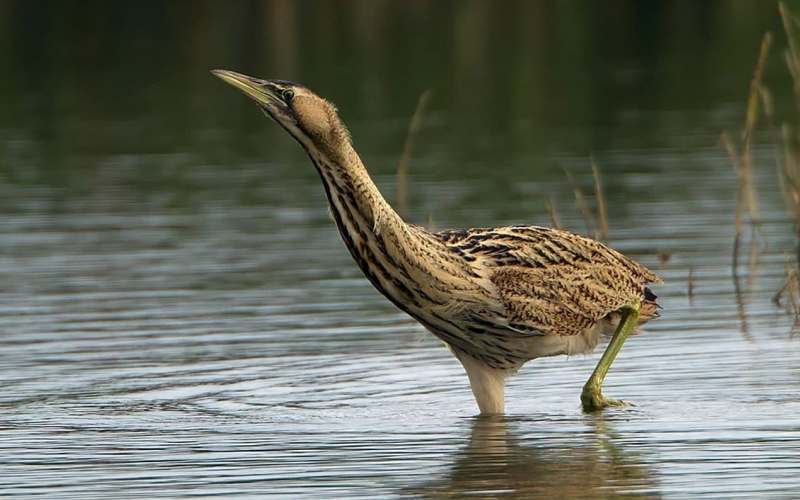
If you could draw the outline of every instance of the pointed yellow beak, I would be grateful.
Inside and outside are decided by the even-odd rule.
[[[268,81],[259,79],[228,70],[215,69],[210,72],[217,77],[238,89],[261,105],[266,106],[274,105],[280,103],[280,99],[273,93],[274,91]]]

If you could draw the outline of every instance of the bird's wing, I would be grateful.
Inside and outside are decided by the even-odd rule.
[[[513,226],[500,228],[484,228],[436,233],[438,237],[452,250],[486,271],[505,309],[505,319],[509,328],[524,333],[538,333],[564,335],[579,334],[603,318],[625,306],[651,300],[655,297],[646,287],[647,283],[661,282],[659,278],[647,268],[599,242],[569,232],[536,226]]]

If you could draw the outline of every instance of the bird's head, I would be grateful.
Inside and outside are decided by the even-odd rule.
[[[335,107],[328,101],[318,96],[302,85],[280,80],[263,80],[227,70],[212,70],[213,74],[241,91],[255,101],[258,106],[308,150],[321,150],[329,154],[341,149],[344,144],[349,144],[349,133],[338,117]]]

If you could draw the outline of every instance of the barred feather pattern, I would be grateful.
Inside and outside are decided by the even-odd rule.
[[[661,281],[649,269],[601,243],[569,232],[549,228],[532,226],[514,226],[499,228],[485,228],[437,233],[452,250],[488,270],[505,309],[508,326],[518,331],[560,335],[579,335],[602,319],[626,306],[642,304],[641,319],[647,320],[658,314],[654,296],[644,285]]]

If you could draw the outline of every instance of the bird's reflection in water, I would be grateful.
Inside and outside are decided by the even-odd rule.
[[[574,440],[565,446],[552,441],[537,446],[535,439],[526,440],[515,437],[514,422],[501,417],[477,418],[473,423],[471,438],[467,447],[459,452],[454,463],[445,477],[413,487],[412,495],[431,498],[468,496],[476,497],[557,498],[605,498],[631,494],[639,497],[658,498],[657,485],[653,473],[636,453],[626,452],[616,441],[620,441],[608,429],[608,424],[599,417],[589,417],[589,424],[595,431],[583,435],[585,444],[576,444]],[[531,421],[521,422],[515,424],[526,425]]]

